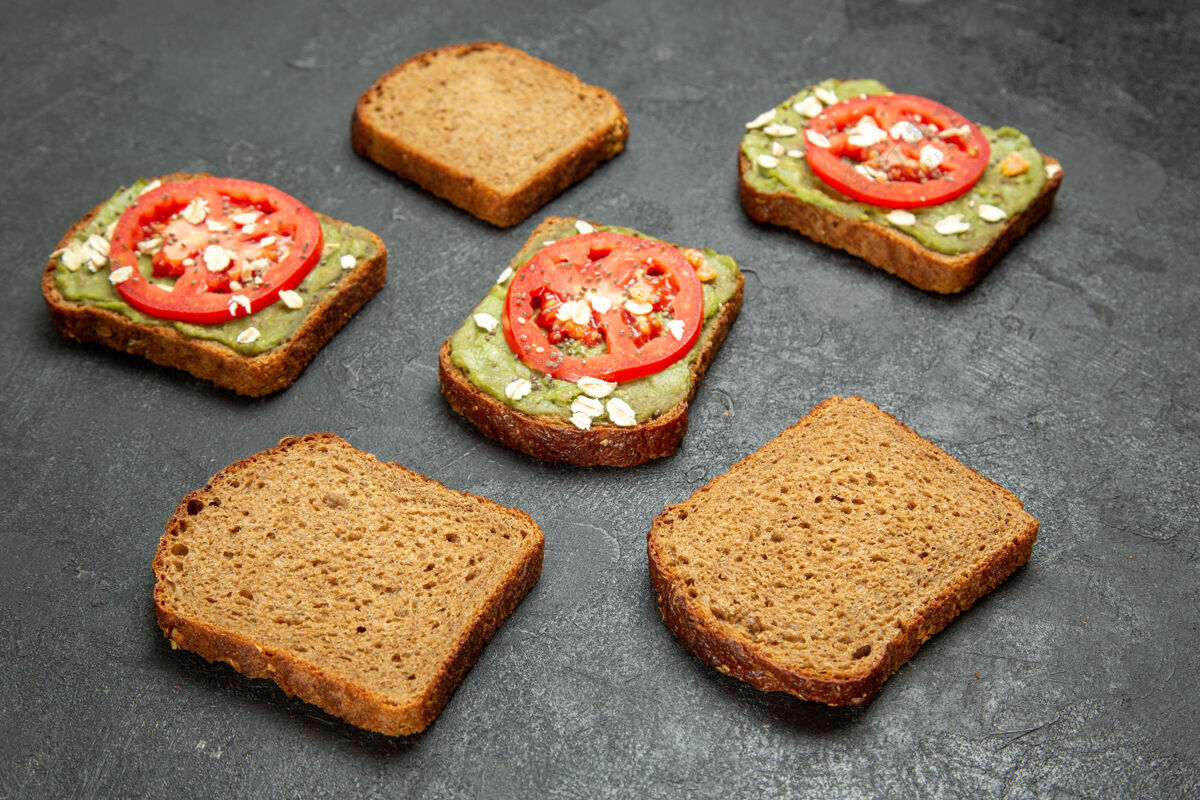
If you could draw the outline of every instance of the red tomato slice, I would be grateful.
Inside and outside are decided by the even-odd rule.
[[[887,208],[914,208],[946,202],[968,191],[980,178],[990,158],[990,143],[976,126],[961,115],[934,101],[913,95],[893,94],[855,98],[836,103],[812,119],[805,132],[807,160],[814,173],[830,186],[856,200]]]
[[[128,305],[155,317],[192,323],[213,324],[248,315],[276,301],[281,291],[296,287],[320,260],[323,244],[322,228],[314,213],[295,198],[266,184],[227,178],[201,178],[169,183],[141,195],[118,219],[110,244],[111,272],[131,266],[131,277],[114,285]],[[138,253],[150,254],[154,277],[176,277],[172,287],[152,283],[138,269]]]
[[[585,375],[608,381],[624,381],[656,373],[687,355],[699,336],[703,321],[703,292],[694,268],[676,248],[660,242],[612,233],[595,233],[568,237],[545,247],[519,269],[509,286],[502,320],[505,338],[512,349],[528,366],[561,380],[576,381]],[[603,343],[605,352],[587,357],[566,352]]]

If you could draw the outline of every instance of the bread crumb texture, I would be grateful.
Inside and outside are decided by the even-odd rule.
[[[473,496],[452,491],[395,464],[383,464],[334,436],[315,433],[244,460],[217,474],[206,489],[188,496],[168,525],[155,561],[157,606],[174,620],[229,641],[228,655],[201,642],[201,653],[237,664],[237,645],[248,642],[269,661],[276,657],[329,684],[304,698],[361,725],[339,705],[321,702],[327,694],[364,695],[370,704],[400,707],[434,704],[431,720],[473,657],[464,655],[474,637],[486,640],[534,582],[541,567],[542,533],[525,513]],[[283,686],[304,697],[303,686]]]
[[[928,637],[1027,560],[1038,525],[1012,494],[967,468],[863,399],[834,397],[739,464],[657,518],[649,537],[650,556],[665,617],[683,641],[719,668],[765,688],[832,703],[861,702]],[[670,602],[682,609],[681,618],[671,620]]]

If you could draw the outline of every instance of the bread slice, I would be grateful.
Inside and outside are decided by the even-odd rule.
[[[495,631],[537,581],[543,558],[543,533],[526,513],[449,489],[393,463],[382,463],[330,433],[285,438],[278,446],[236,462],[217,473],[205,488],[187,495],[168,522],[153,561],[155,618],[173,647],[192,651],[211,661],[224,661],[246,676],[272,679],[285,691],[359,727],[395,736],[421,731],[434,720]]]
[[[754,221],[789,227],[818,242],[846,251],[922,289],[942,293],[956,293],[978,282],[1005,252],[1051,209],[1063,176],[1061,163],[1039,152],[1046,178],[1036,196],[1023,210],[1015,211],[1000,224],[973,222],[985,226],[992,236],[974,250],[951,255],[931,249],[899,228],[878,221],[861,210],[872,206],[837,207],[836,203],[854,202],[827,186],[826,192],[834,207],[814,204],[785,188],[768,192],[754,186],[748,178],[755,170],[745,149],[757,131],[748,131],[738,152],[739,196],[744,209]],[[804,119],[793,101],[803,96],[832,91],[878,93],[887,89],[874,81],[828,81],[805,89],[775,109],[771,124],[761,129],[771,137],[778,162],[796,158],[793,176],[812,176],[803,153],[808,147],[803,131]],[[1000,159],[994,146],[992,162],[985,174],[1000,177]],[[1001,182],[980,193],[980,202],[998,202],[988,193],[1014,178],[1001,178]],[[1020,134],[1010,129],[1001,129],[996,135]],[[1024,140],[1030,156],[1037,152]],[[782,171],[785,165],[775,164]]]
[[[797,423],[678,505],[670,505],[655,519],[648,536],[649,568],[662,618],[685,648],[721,671],[765,691],[781,691],[831,705],[861,705],[878,692],[884,681],[928,639],[1029,559],[1039,525],[1014,495],[974,472],[867,401],[833,396],[819,405]]]
[[[628,121],[620,102],[607,90],[581,82],[575,75],[497,41],[450,45],[415,55],[382,76],[358,99],[351,125],[351,141],[355,151],[486,221],[502,227],[515,225],[569,186],[590,174],[599,164],[621,152],[628,135]]]
[[[387,271],[387,248],[375,233],[318,214],[323,224],[349,229],[370,240],[369,257],[357,259],[354,267],[340,276],[330,289],[321,291],[319,299],[294,313],[305,315],[303,323],[284,343],[257,355],[243,354],[220,342],[183,334],[168,322],[161,324],[140,322],[95,302],[65,299],[55,280],[61,259],[52,254],[42,276],[42,290],[52,320],[62,336],[79,341],[95,343],[143,357],[157,364],[186,371],[194,376],[243,395],[262,396],[282,389],[293,383],[319,351],[385,283]],[[60,240],[56,253],[77,238],[101,232],[95,218],[107,204],[101,203],[75,223]],[[199,177],[203,174],[177,173],[153,179],[165,183]],[[254,325],[256,315],[238,318],[248,326]]]
[[[658,415],[626,428],[597,420],[586,430],[582,430],[563,417],[546,414],[529,414],[481,388],[452,358],[452,336],[443,342],[439,354],[439,378],[442,391],[451,408],[475,424],[483,434],[509,447],[547,461],[585,466],[632,466],[673,454],[687,430],[689,405],[740,309],[744,290],[744,277],[738,270],[734,293],[706,323],[695,349],[696,358],[689,367],[688,391],[678,402]],[[547,237],[578,222],[573,218],[548,217],[533,232],[511,265],[514,271],[529,259]],[[497,341],[511,354],[500,333]]]

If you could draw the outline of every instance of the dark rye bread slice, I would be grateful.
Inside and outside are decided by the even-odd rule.
[[[978,282],[1008,249],[1051,209],[1063,175],[1061,165],[1053,158],[1042,154],[1047,167],[1053,167],[1038,195],[1024,211],[1009,218],[991,241],[981,249],[957,255],[946,255],[927,248],[915,239],[896,230],[869,220],[860,220],[805,202],[790,192],[763,193],[749,185],[744,176],[752,166],[739,148],[739,193],[743,209],[754,221],[789,227],[816,241],[850,253],[922,289],[946,294],[958,292]]]
[[[744,293],[744,277],[739,271],[737,289],[701,335],[702,351],[690,370],[689,392],[685,398],[658,416],[627,428],[597,421],[587,430],[581,430],[564,418],[527,414],[503,402],[472,384],[468,375],[451,361],[450,338],[444,341],[439,352],[439,378],[442,392],[452,409],[474,423],[483,434],[509,447],[546,461],[584,466],[633,466],[673,454],[685,435],[688,423],[688,407],[740,309]],[[549,217],[532,232],[522,249],[538,239],[542,232],[563,224],[563,218]]]
[[[387,271],[387,248],[377,235],[366,230],[376,251],[372,258],[359,260],[351,271],[340,278],[335,291],[309,309],[306,320],[287,342],[259,355],[243,355],[218,342],[184,336],[169,325],[144,325],[114,311],[81,301],[67,300],[58,290],[55,280],[57,258],[51,256],[43,273],[42,290],[53,324],[63,336],[82,342],[94,343],[143,357],[159,365],[183,370],[198,378],[246,396],[260,396],[279,391],[295,381],[319,351],[385,283]],[[62,237],[56,250],[64,247],[97,216],[104,203],[99,204],[77,222]],[[209,176],[197,173],[176,173],[155,178],[163,183]],[[323,221],[337,221],[317,213]]]
[[[334,435],[318,433],[284,439],[278,446],[234,463],[216,474],[205,488],[185,496],[167,525],[154,559],[156,621],[173,646],[195,652],[211,661],[225,661],[242,674],[274,680],[283,690],[367,730],[393,735],[420,732],[434,720],[492,635],[539,578],[543,555],[543,533],[527,514],[469,494],[452,491],[397,464],[382,463]]]
[[[862,398],[833,397],[820,404],[800,421],[678,505],[670,505],[655,520],[648,537],[649,569],[663,620],[687,649],[723,672],[765,691],[780,691],[832,705],[863,704],[880,689],[884,681],[928,639],[1029,559],[1039,524],[1010,492],[982,477]]]
[[[497,41],[449,45],[412,56],[381,77],[358,100],[350,127],[353,150],[486,221],[502,227],[515,225],[569,186],[590,174],[599,164],[621,152],[628,135],[628,120],[618,99],[601,87],[586,84],[569,72]]]

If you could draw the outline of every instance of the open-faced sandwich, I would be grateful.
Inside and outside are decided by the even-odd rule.
[[[191,174],[176,174],[133,183],[90,211],[64,235],[43,273],[42,290],[55,326],[65,337],[106,345],[191,374],[244,395],[257,396],[280,390],[294,381],[325,343],[382,287],[386,279],[387,251],[382,241],[370,231],[313,212],[300,201],[271,186],[250,181]]]
[[[625,228],[554,217],[544,220],[463,325],[442,344],[438,366],[442,389],[451,407],[499,442],[544,460],[581,465],[629,466],[674,453],[686,430],[688,405],[740,308],[745,281],[732,258],[707,249],[679,248]]]
[[[917,96],[891,93],[882,83],[870,80],[828,80],[807,88],[749,122],[739,150],[739,184],[742,207],[756,221],[792,227],[812,239],[852,253],[922,289],[946,293],[958,292],[980,280],[1003,253],[1051,208],[1063,174],[1058,161],[1037,151],[1026,135],[1011,127],[993,129],[977,125],[937,102]]]

